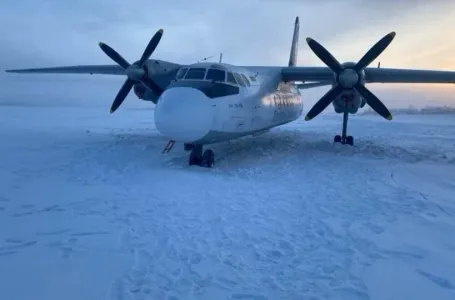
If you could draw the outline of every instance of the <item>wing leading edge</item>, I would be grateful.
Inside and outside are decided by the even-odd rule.
[[[24,69],[20,69],[6,70],[6,72],[11,73],[24,73],[47,74],[92,74],[115,75],[125,75],[125,70],[118,65],[82,65],[78,66],[66,66],[58,67],[40,68]]]
[[[384,68],[369,68],[365,69],[365,76],[367,82],[376,83],[450,83],[455,84],[455,71],[429,70],[405,69],[400,69]]]
[[[365,68],[365,78],[367,83],[450,83],[455,84],[455,71],[429,70],[403,69],[381,68]],[[281,69],[282,81],[329,81],[334,79],[334,74],[328,67],[284,67]]]

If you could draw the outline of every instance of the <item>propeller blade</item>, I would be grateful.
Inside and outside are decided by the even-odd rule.
[[[343,69],[339,62],[333,57],[331,53],[320,44],[316,41],[309,37],[306,40],[309,46],[316,55],[317,56],[334,72],[338,74],[343,70]]]
[[[386,35],[373,46],[359,61],[356,65],[354,69],[358,72],[366,67],[374,61],[390,44],[393,40],[396,34],[395,32],[390,32],[390,33]]]
[[[119,65],[125,69],[127,69],[130,65],[124,58],[113,49],[109,46],[101,42],[100,41],[99,46],[104,53]]]
[[[145,77],[141,79],[141,82],[151,90],[153,91],[155,95],[159,96],[163,93],[163,89],[157,85],[154,81],[147,77]]]
[[[337,85],[327,92],[310,110],[307,114],[305,118],[306,122],[312,119],[321,113],[343,90],[343,88],[339,85]]]
[[[120,106],[127,96],[134,84],[134,81],[128,78],[123,85],[119,91],[111,107],[110,113],[111,112],[112,113],[116,111],[119,106]]]
[[[161,29],[156,32],[156,33],[152,38],[144,51],[144,52],[139,62],[139,66],[142,66],[146,60],[150,57],[158,45],[158,44],[160,41],[163,34],[163,29]]]
[[[383,117],[388,120],[392,120],[392,116],[390,112],[384,104],[369,90],[364,86],[361,84],[356,84],[355,88],[362,96],[365,100],[368,105],[376,112]]]

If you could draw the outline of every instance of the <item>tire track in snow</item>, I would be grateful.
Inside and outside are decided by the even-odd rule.
[[[410,187],[399,182],[395,179],[395,172],[392,170],[390,173],[390,177],[394,183],[403,188],[411,192],[419,194],[423,200],[436,206],[439,210],[445,214],[450,217],[453,217],[453,215],[443,208],[438,204],[434,201],[430,199],[430,197],[421,192],[416,189],[410,188]]]

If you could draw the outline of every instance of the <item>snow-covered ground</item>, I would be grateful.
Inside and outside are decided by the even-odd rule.
[[[109,104],[77,106],[14,104],[0,105],[0,298],[9,300],[190,299],[271,299],[439,299],[455,299],[455,114],[408,115],[399,113],[391,123],[373,114],[351,117],[349,131],[355,137],[356,147],[332,145],[333,135],[341,130],[341,116],[322,115],[311,122],[298,121],[255,138],[247,138],[211,147],[220,159],[213,170],[187,166],[187,154],[180,143],[167,155],[160,154],[168,141],[158,134],[153,124],[153,112],[146,104],[137,108],[122,107],[115,115],[108,115]]]

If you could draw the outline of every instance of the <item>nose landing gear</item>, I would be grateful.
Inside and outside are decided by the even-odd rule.
[[[210,168],[214,165],[215,161],[215,157],[214,152],[210,149],[208,149],[203,152],[203,145],[195,145],[189,146],[189,144],[185,144],[185,150],[190,150],[191,148],[191,153],[189,157],[189,165],[198,165],[198,166]]]

